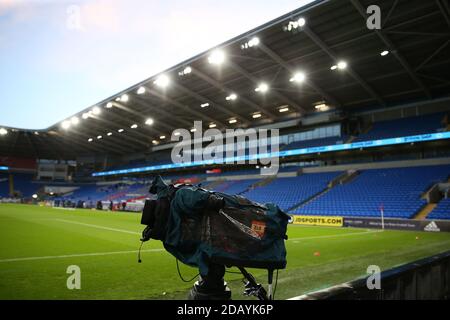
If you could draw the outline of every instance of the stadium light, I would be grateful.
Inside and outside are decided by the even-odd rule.
[[[34,132],[35,135],[39,135],[39,132],[37,131]]]
[[[157,140],[152,140],[152,142],[155,146],[156,145],[159,143]]]
[[[290,21],[285,27],[282,28],[286,31],[293,31],[291,32],[298,31],[296,30],[303,27],[306,25],[306,21],[305,18],[301,17],[300,18],[294,21]]]
[[[200,105],[202,109],[203,108],[207,107],[211,104],[208,103],[204,103]]]
[[[279,112],[282,113],[289,111],[289,107],[285,106],[287,107],[283,107],[279,109]]]
[[[257,119],[257,118],[261,118],[262,117],[261,113],[256,113],[252,115],[252,118]]]
[[[180,134],[180,132],[179,131],[175,131],[174,134],[174,136],[179,136]]]
[[[380,54],[381,56],[385,56],[389,54],[390,52],[386,50],[382,51]]]
[[[3,128],[0,128],[0,135],[2,135],[2,136],[7,134],[8,133],[7,129]]]
[[[113,103],[112,102],[108,102],[106,105],[106,109],[107,107],[108,109],[113,107]]]
[[[217,125],[215,123],[211,123],[209,126],[209,128],[215,128]]]
[[[241,49],[245,50],[246,49],[257,46],[260,42],[259,38],[255,36],[247,42],[241,45]]]
[[[145,93],[146,92],[146,88],[142,86],[138,88],[137,93],[138,94],[140,95]]]
[[[192,128],[191,130],[190,128],[190,132],[196,132],[197,131],[196,128]]]
[[[87,112],[82,114],[82,118],[85,119],[89,118],[89,113]]]
[[[154,82],[154,84],[162,88],[166,88],[170,81],[169,77],[164,74],[162,74],[158,76],[158,77]]]
[[[130,127],[130,128],[135,129],[139,126],[136,124],[132,124]]]
[[[107,136],[111,136],[112,134],[112,132],[108,132],[107,135]]]
[[[88,142],[92,142],[93,140],[94,139],[90,138],[89,137]]]
[[[145,124],[148,125],[153,125],[154,121],[152,118],[148,118],[147,120],[146,118]]]
[[[75,116],[71,118],[71,124],[73,125],[77,125],[79,122],[79,118]]]
[[[120,99],[122,98],[118,97],[114,100],[118,102],[122,100]]]
[[[333,65],[333,67],[332,65],[330,69],[332,70],[336,70],[337,69],[337,65]]]
[[[101,113],[101,109],[99,107],[95,106],[92,110],[92,113],[95,115],[99,115]]]
[[[181,71],[177,74],[180,76],[183,76],[191,73],[192,72],[192,68],[189,66],[186,67]]]
[[[164,135],[162,135],[158,138],[161,140],[165,139],[167,137]]]
[[[208,57],[208,61],[210,64],[221,65],[225,60],[225,55],[223,51],[218,49],[214,50]]]
[[[120,101],[123,102],[127,102],[129,100],[129,96],[127,94],[123,94],[120,98]]]
[[[103,138],[100,134],[99,136],[97,136],[98,141],[99,140]]]
[[[322,111],[327,111],[331,108],[327,104],[322,102],[323,103],[320,103],[316,105],[315,104],[315,108],[317,111],[324,112]]]
[[[38,195],[37,194],[33,194],[32,197],[33,199],[37,199],[38,197]]]
[[[226,98],[227,101],[232,101],[237,99],[237,95],[234,93],[233,93],[228,96]]]
[[[337,65],[337,67],[338,69],[343,70],[347,68],[347,62],[343,61],[339,61]]]
[[[264,93],[268,91],[269,87],[268,84],[264,83],[261,83],[256,89],[255,87],[255,91],[258,92]]]
[[[237,123],[237,119],[230,119],[229,122],[231,124]]]
[[[306,80],[306,77],[305,73],[301,72],[296,72],[290,80],[290,82],[302,83],[303,82]]]
[[[121,133],[125,130],[123,129],[118,129],[117,131],[120,133]]]
[[[64,129],[69,129],[71,124],[72,123],[68,120],[66,120],[62,122],[61,127]]]

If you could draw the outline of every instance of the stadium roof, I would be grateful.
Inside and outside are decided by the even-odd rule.
[[[450,16],[447,2],[412,0],[393,1],[337,0],[332,1],[320,0],[307,5],[196,56],[98,103],[42,131],[7,128],[0,129],[0,154],[55,159],[73,159],[80,155],[104,154],[125,154],[151,150],[152,145],[168,141],[173,130],[179,128],[192,129],[194,120],[202,120],[206,129],[210,125],[220,129],[253,126],[297,117],[317,111],[316,105],[325,105],[348,112],[369,108],[384,108],[411,101],[429,100],[449,95],[450,83],[447,72],[450,68]],[[382,30],[368,30],[366,23],[366,7],[377,4],[382,12]]]

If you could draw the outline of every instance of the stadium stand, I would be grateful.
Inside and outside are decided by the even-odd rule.
[[[369,217],[380,216],[380,208],[384,207],[384,215],[388,217],[411,218],[426,204],[426,200],[421,199],[421,194],[435,183],[442,181],[448,177],[450,173],[450,166],[426,166],[422,167],[399,168],[383,169],[376,169],[363,171],[353,180],[346,184],[336,186],[313,201],[298,208],[292,213],[298,214],[309,215],[362,216]]]
[[[296,149],[309,148],[321,146],[333,145],[337,144],[341,144],[345,143],[346,138],[345,136],[339,137],[341,136],[337,136],[335,137],[330,137],[318,139],[305,140],[293,142],[282,149],[285,150],[291,150]]]
[[[14,173],[13,176],[14,187],[14,191],[15,193],[19,193],[24,197],[28,198],[35,194],[40,187],[39,185],[35,184],[32,182],[34,174],[20,173]]]
[[[450,220],[450,198],[446,198],[446,199],[441,200],[431,213],[427,216],[427,219],[441,219]]]
[[[8,174],[6,174],[0,173],[0,197],[8,197],[9,195],[9,181]]]
[[[240,194],[251,188],[251,186],[260,180],[261,179],[247,179],[243,180],[238,180],[226,181],[219,185],[219,186],[215,187],[215,191],[217,191],[232,194]]]
[[[354,141],[356,142],[382,139],[396,137],[410,136],[424,134],[435,133],[444,128],[443,119],[444,121],[444,113],[437,113],[435,114],[418,116],[379,122],[374,122],[371,130],[367,133],[360,134]]]
[[[327,188],[327,184],[334,178],[340,174],[340,172],[328,172],[326,173],[304,174],[296,177],[280,178],[274,180],[268,184],[260,187],[258,187],[245,193],[244,196],[254,201],[263,203],[268,202],[273,202],[278,204],[282,210],[287,210],[307,200]]]

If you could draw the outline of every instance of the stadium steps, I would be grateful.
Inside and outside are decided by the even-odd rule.
[[[337,185],[339,184],[343,184],[351,182],[352,180],[358,176],[359,172],[356,170],[348,170],[329,182],[328,187],[328,188],[332,188]]]
[[[313,201],[322,196],[331,190],[333,188],[328,186],[328,187],[316,194],[302,202],[295,205],[287,210],[287,212],[289,212],[297,209]]]
[[[428,215],[431,211],[432,212],[437,205],[436,203],[430,203],[426,205],[412,218],[415,219],[420,220],[424,220]]]
[[[345,172],[332,180],[328,183],[327,188],[326,188],[307,199],[306,200],[299,203],[288,209],[287,212],[289,212],[293,210],[295,210],[313,201],[314,201],[328,192],[335,186],[340,184],[344,184],[349,182],[353,180],[357,175],[358,177],[358,171],[354,170],[350,170],[346,172]]]
[[[244,194],[249,191],[256,188],[261,187],[262,187],[269,184],[275,180],[276,178],[276,176],[274,176],[269,178],[263,179],[249,186],[249,188],[248,188],[239,194]]]
[[[348,137],[350,138],[346,140],[345,143],[346,144],[352,143],[357,137],[352,135],[353,136]]]
[[[218,181],[214,181],[208,184],[205,188],[209,190],[215,190],[217,187],[225,182],[224,180],[216,180]]]

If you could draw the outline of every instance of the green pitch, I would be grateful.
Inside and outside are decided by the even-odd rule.
[[[0,204],[0,299],[184,299],[192,284],[183,282],[179,279],[174,258],[166,253],[159,242],[151,241],[144,245],[142,255],[143,264],[137,264],[137,252],[142,227],[139,223],[140,215],[133,213],[117,213],[86,210],[69,210],[23,205]],[[297,226],[290,226],[287,244],[288,260],[288,269],[280,271],[276,298],[284,299],[364,276],[368,265],[377,265],[384,269],[442,252],[450,249],[450,233],[408,232]],[[78,265],[81,270],[81,290],[68,290],[66,284],[68,276],[66,272],[69,265]],[[233,299],[241,299],[243,286],[238,275],[229,273],[226,278],[233,292]],[[196,269],[181,265],[182,276],[187,279],[196,275]],[[252,270],[261,283],[267,284],[266,273],[262,270]]]

